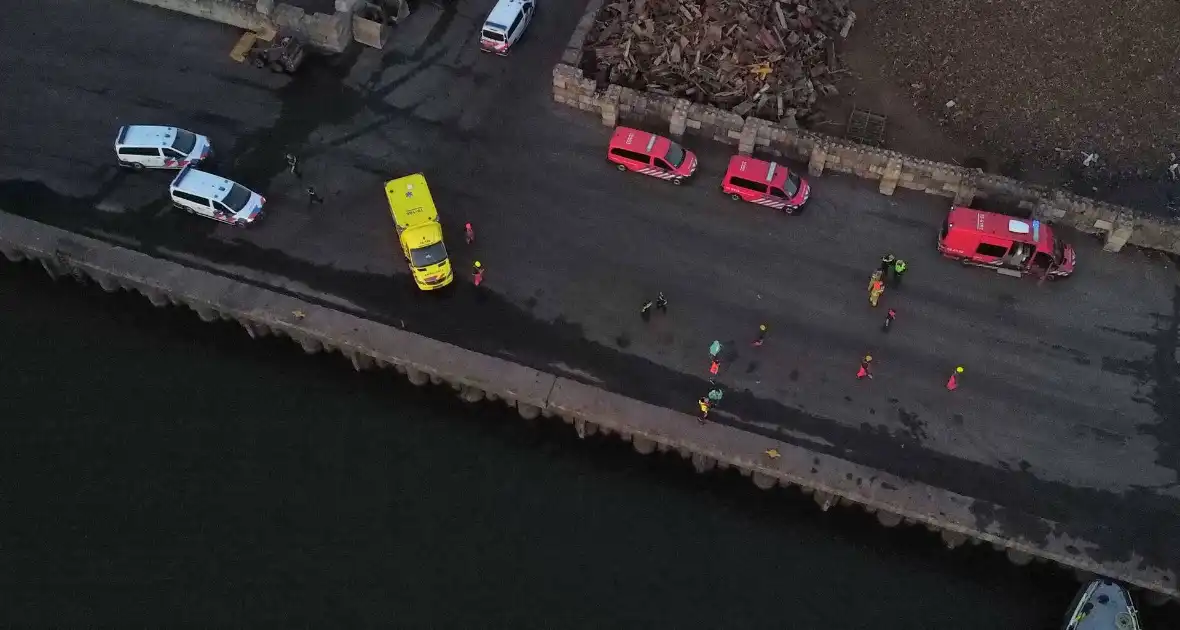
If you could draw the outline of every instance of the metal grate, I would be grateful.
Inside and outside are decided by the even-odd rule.
[[[854,108],[850,115],[846,130],[845,138],[864,144],[879,147],[884,146],[886,135],[886,116],[865,110]]]

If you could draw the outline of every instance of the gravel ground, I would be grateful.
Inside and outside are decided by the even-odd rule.
[[[938,119],[965,142],[1010,160],[1017,157],[1026,167],[1076,170],[1086,152],[1099,153],[1101,171],[1146,177],[1164,176],[1173,152],[1180,154],[1180,28],[1180,4],[1175,0],[1075,0],[1071,2],[1045,2],[1034,0],[878,0],[863,8],[856,27],[866,29],[892,76],[910,93],[919,108]]]

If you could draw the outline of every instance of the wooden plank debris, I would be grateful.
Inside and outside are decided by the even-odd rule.
[[[773,120],[809,118],[818,98],[839,93],[833,84],[841,71],[838,35],[845,38],[855,19],[847,0],[616,0],[603,7],[585,44],[595,52],[599,73],[614,83],[692,99],[746,115],[756,115]]]

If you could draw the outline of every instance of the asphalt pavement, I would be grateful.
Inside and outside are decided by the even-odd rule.
[[[871,182],[829,174],[815,180],[808,210],[796,218],[726,198],[718,188],[731,149],[691,137],[684,142],[702,156],[696,180],[684,186],[613,170],[604,160],[609,132],[596,118],[552,103],[550,71],[582,11],[578,3],[544,3],[524,41],[506,59],[479,53],[474,40],[492,0],[420,5],[383,51],[358,48],[336,58],[314,58],[292,79],[233,62],[228,56],[239,30],[128,2],[43,1],[11,7],[0,25],[0,65],[7,70],[0,110],[0,209],[308,297],[449,342],[590,382],[643,400],[693,413],[696,399],[708,391],[709,344],[721,341],[723,402],[710,418],[1005,505],[994,527],[1037,540],[1021,511],[1053,519],[1103,547],[1092,555],[1122,559],[1135,552],[1148,563],[1180,570],[1180,551],[1169,541],[1180,526],[1180,366],[1180,290],[1173,261],[1134,250],[1111,256],[1087,236],[1064,234],[1079,250],[1075,278],[1041,285],[941,260],[933,245],[949,200],[907,192],[882,197]],[[168,173],[129,173],[116,168],[112,144],[118,126],[131,123],[178,125],[211,136],[219,158],[211,168],[256,189],[269,199],[266,220],[247,230],[175,212],[167,202]],[[381,183],[411,172],[424,172],[435,194],[460,282],[436,295],[415,290],[397,247]],[[867,277],[886,250],[910,263],[903,287],[886,291],[881,308],[868,307]],[[638,309],[661,290],[670,308],[645,324]],[[481,292],[463,280],[475,256],[488,268]],[[875,380],[858,382],[854,373],[863,354],[874,355]],[[285,171],[283,154],[301,156],[302,181]],[[945,382],[956,365],[966,367],[959,390],[947,392]],[[328,201],[311,208],[303,191],[311,183]],[[879,329],[887,306],[899,312],[891,333]],[[771,329],[762,348],[749,346],[761,322]],[[464,247],[462,225],[475,225],[476,247]]]

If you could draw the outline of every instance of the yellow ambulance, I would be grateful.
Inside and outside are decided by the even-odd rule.
[[[419,173],[388,181],[385,189],[403,253],[406,258],[417,286],[423,290],[434,290],[445,286],[453,282],[453,273],[444,242],[439,216],[424,176]]]

